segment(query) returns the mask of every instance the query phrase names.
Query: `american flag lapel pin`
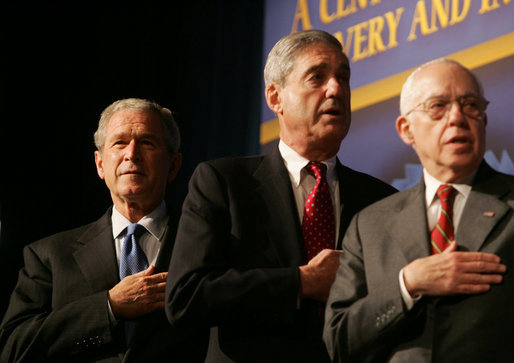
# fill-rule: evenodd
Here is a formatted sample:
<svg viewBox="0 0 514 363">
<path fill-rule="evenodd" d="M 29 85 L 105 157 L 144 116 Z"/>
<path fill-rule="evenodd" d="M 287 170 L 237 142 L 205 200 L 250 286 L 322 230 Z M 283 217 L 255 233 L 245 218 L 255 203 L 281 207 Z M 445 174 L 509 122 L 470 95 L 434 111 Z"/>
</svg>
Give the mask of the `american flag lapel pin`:
<svg viewBox="0 0 514 363">
<path fill-rule="evenodd" d="M 483 216 L 488 217 L 492 217 L 496 214 L 492 211 L 485 211 L 484 213 L 483 211 Z"/>
</svg>

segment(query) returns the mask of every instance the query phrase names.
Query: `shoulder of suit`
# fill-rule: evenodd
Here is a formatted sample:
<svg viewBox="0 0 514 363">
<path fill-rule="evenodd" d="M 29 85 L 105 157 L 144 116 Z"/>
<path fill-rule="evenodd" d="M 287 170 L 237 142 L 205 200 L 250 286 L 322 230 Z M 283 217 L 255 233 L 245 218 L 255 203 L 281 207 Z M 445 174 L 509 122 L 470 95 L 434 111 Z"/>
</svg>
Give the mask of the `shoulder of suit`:
<svg viewBox="0 0 514 363">
<path fill-rule="evenodd" d="M 383 190 L 384 194 L 388 195 L 397 192 L 397 190 L 389 184 L 375 177 L 370 175 L 350 168 L 341 164 L 339 164 L 341 168 L 341 175 L 343 184 L 347 182 L 358 186 L 361 188 L 368 188 L 379 189 Z"/>
<path fill-rule="evenodd" d="M 381 215 L 388 216 L 393 215 L 404 208 L 411 203 L 416 199 L 420 192 L 419 185 L 417 185 L 408 189 L 394 193 L 379 200 L 371 204 L 362 210 L 359 214 L 372 215 Z"/>
<path fill-rule="evenodd" d="M 93 222 L 70 229 L 53 234 L 31 243 L 28 246 L 33 249 L 39 250 L 40 249 L 44 249 L 61 248 L 63 243 L 69 244 L 71 240 L 72 241 L 76 241 L 83 235 L 87 232 L 94 228 L 96 228 L 100 225 L 110 226 L 110 208 L 101 218 Z"/>
<path fill-rule="evenodd" d="M 225 157 L 202 162 L 197 166 L 197 169 L 208 168 L 212 168 L 222 173 L 227 173 L 236 172 L 242 170 L 250 171 L 255 169 L 268 157 L 265 155 L 260 155 L 256 156 L 236 157 Z"/>
</svg>

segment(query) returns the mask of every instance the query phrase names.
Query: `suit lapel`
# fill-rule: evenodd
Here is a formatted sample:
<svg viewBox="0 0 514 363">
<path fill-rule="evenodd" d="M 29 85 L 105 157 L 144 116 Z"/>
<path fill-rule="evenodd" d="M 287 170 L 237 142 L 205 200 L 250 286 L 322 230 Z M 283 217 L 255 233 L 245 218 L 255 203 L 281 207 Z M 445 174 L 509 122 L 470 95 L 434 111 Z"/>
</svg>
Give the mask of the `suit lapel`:
<svg viewBox="0 0 514 363">
<path fill-rule="evenodd" d="M 73 255 L 74 258 L 84 276 L 94 291 L 99 291 L 112 288 L 119 280 L 118 266 L 114 246 L 110 216 L 111 214 L 111 208 L 97 222 L 93 223 L 89 229 L 79 238 L 78 242 L 82 244 Z"/>
<path fill-rule="evenodd" d="M 164 236 L 163 240 L 156 263 L 156 272 L 163 272 L 168 271 L 170 260 L 175 238 L 177 229 L 177 223 L 180 217 L 174 213 L 172 213 L 170 209 L 168 209 L 169 215 L 168 224 Z"/>
<path fill-rule="evenodd" d="M 342 241 L 345 233 L 350 223 L 354 213 L 344 208 L 352 203 L 347 203 L 348 196 L 348 192 L 350 188 L 346 183 L 349 178 L 345 177 L 342 164 L 340 162 L 337 158 L 336 165 L 336 170 L 339 186 L 339 204 L 340 218 L 339 228 L 338 235 L 336 243 L 336 249 L 341 250 L 342 248 Z"/>
<path fill-rule="evenodd" d="M 271 242 L 271 247 L 276 252 L 276 256 L 267 256 L 277 261 L 277 255 L 279 264 L 290 266 L 303 264 L 305 260 L 305 254 L 299 218 L 289 176 L 277 147 L 272 154 L 264 156 L 263 161 L 259 167 L 255 170 L 254 177 L 257 182 L 255 193 L 252 197 L 258 207 L 258 212 L 261 216 L 262 225 L 263 225 Z"/>
<path fill-rule="evenodd" d="M 355 208 L 358 204 L 353 202 L 354 194 L 358 192 L 359 188 L 360 187 L 352 185 L 353 179 L 348 173 L 348 169 L 343 166 L 337 158 L 336 165 L 336 169 L 339 185 L 339 201 L 340 221 L 339 225 L 338 238 L 336 242 L 336 249 L 342 249 L 342 241 L 345 233 L 353 217 L 357 211 Z"/>
<path fill-rule="evenodd" d="M 429 249 L 429 235 L 427 225 L 425 194 L 424 184 L 422 181 L 419 185 L 403 193 L 408 193 L 402 204 L 397 206 L 397 210 L 391 210 L 392 218 L 391 228 L 392 242 L 397 249 L 402 252 L 408 262 L 412 261 L 418 258 L 428 256 L 430 252 Z"/>
<path fill-rule="evenodd" d="M 477 251 L 481 249 L 487 237 L 504 216 L 511 208 L 511 207 L 500 199 L 510 191 L 510 187 L 503 182 L 498 176 L 500 175 L 491 169 L 487 164 L 483 163 L 478 171 L 476 179 L 469 196 L 466 202 L 456 235 L 456 240 L 461 250 Z"/>
</svg>

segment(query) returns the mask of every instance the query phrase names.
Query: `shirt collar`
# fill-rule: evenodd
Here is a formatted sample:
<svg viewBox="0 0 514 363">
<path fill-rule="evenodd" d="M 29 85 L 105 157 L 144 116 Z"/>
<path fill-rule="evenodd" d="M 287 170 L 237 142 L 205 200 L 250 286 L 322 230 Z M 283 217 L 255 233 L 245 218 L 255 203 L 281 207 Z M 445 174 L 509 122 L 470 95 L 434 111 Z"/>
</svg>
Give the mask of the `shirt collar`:
<svg viewBox="0 0 514 363">
<path fill-rule="evenodd" d="M 423 175 L 425 186 L 426 205 L 429 206 L 433 203 L 437 190 L 441 184 L 448 184 L 455 188 L 457 192 L 463 195 L 466 200 L 472 188 L 471 184 L 476 174 L 476 171 L 464 178 L 457 181 L 457 183 L 444 183 L 436 179 L 436 178 L 429 174 L 427 170 L 423 167 Z"/>
<path fill-rule="evenodd" d="M 284 161 L 286 167 L 294 182 L 296 188 L 299 186 L 302 177 L 306 172 L 304 168 L 309 162 L 309 160 L 303 157 L 290 147 L 281 140 L 280 139 L 278 147 L 281 155 Z M 332 183 L 335 178 L 335 168 L 337 161 L 336 155 L 326 160 L 321 162 L 327 166 L 327 175 L 328 183 Z"/>
<path fill-rule="evenodd" d="M 145 227 L 147 231 L 160 241 L 165 232 L 167 224 L 167 211 L 165 202 L 163 200 L 159 206 L 150 213 L 137 222 Z M 111 216 L 113 232 L 113 237 L 116 238 L 132 223 L 118 211 L 114 205 L 112 212 L 112 216 Z"/>
</svg>

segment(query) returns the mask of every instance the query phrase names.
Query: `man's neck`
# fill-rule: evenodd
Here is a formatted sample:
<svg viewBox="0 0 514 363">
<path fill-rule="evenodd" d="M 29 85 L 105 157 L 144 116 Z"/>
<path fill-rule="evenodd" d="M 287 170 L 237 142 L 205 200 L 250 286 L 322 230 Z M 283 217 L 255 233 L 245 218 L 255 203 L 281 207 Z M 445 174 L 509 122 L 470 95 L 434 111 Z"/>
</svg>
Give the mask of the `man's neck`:
<svg viewBox="0 0 514 363">
<path fill-rule="evenodd" d="M 326 150 L 326 147 L 315 147 L 306 144 L 302 145 L 292 143 L 288 143 L 287 141 L 281 139 L 281 143 L 282 142 L 301 156 L 310 161 L 318 161 L 318 162 L 327 160 L 333 157 L 338 153 L 338 149 L 334 150 Z"/>
<path fill-rule="evenodd" d="M 118 212 L 126 218 L 132 223 L 136 223 L 154 210 L 159 206 L 160 202 L 156 203 L 148 204 L 144 204 L 136 202 L 124 201 L 114 201 L 114 205 Z"/>
</svg>

